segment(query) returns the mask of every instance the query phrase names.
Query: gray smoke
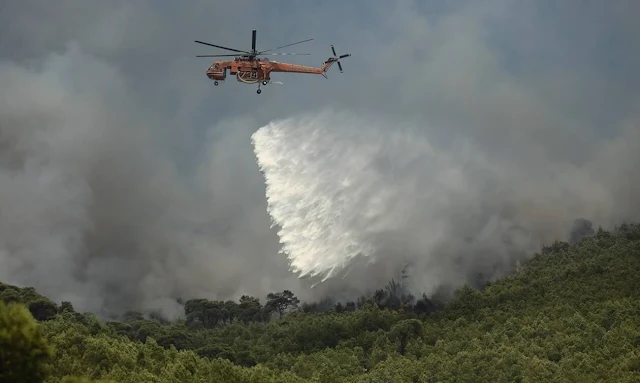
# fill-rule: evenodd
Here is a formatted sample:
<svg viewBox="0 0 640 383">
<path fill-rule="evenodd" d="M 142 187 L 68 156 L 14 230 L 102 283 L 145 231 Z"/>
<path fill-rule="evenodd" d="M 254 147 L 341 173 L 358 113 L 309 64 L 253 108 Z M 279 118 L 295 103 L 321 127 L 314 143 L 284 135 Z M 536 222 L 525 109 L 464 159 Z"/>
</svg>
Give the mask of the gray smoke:
<svg viewBox="0 0 640 383">
<path fill-rule="evenodd" d="M 581 240 L 582 238 L 590 236 L 595 233 L 592 222 L 587 219 L 583 218 L 578 218 L 573 222 L 568 240 L 569 243 L 574 244 Z"/>
<path fill-rule="evenodd" d="M 286 285 L 286 264 L 277 262 L 275 247 L 269 249 L 269 222 L 263 206 L 245 211 L 251 204 L 230 205 L 229 196 L 251 200 L 251 190 L 260 190 L 258 177 L 253 184 L 238 178 L 234 181 L 219 164 L 233 162 L 236 169 L 258 173 L 251 158 L 245 160 L 234 154 L 236 148 L 250 145 L 248 136 L 231 141 L 227 139 L 210 144 L 198 172 L 196 185 L 180 178 L 173 164 L 154 141 L 152 119 L 141 119 L 125 84 L 115 69 L 71 46 L 63 55 L 50 55 L 40 70 L 30 70 L 8 62 L 0 64 L 0 239 L 0 281 L 34 286 L 57 301 L 70 300 L 81 310 L 91 310 L 105 315 L 128 309 L 163 310 L 167 316 L 180 312 L 174 300 L 179 297 L 205 296 L 221 299 L 234 298 L 245 293 L 258 294 L 279 289 Z M 250 126 L 253 122 L 247 121 L 239 125 Z M 270 270 L 267 278 L 259 276 Z"/>
</svg>

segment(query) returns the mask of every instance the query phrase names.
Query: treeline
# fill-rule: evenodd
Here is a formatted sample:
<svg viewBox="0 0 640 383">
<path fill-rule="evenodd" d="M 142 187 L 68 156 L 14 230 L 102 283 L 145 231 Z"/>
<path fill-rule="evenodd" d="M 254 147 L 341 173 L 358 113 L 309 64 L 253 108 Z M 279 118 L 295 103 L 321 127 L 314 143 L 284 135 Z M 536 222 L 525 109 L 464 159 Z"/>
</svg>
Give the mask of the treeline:
<svg viewBox="0 0 640 383">
<path fill-rule="evenodd" d="M 296 312 L 309 313 L 332 312 L 340 313 L 345 312 L 353 312 L 372 305 L 378 308 L 417 314 L 427 314 L 443 307 L 443 303 L 433 302 L 425 295 L 417 300 L 398 282 L 392 280 L 382 289 L 377 290 L 369 297 L 362 296 L 357 301 L 333 303 L 329 297 L 319 302 L 300 304 L 300 300 L 289 290 L 277 293 L 269 293 L 263 306 L 259 298 L 243 295 L 238 302 L 229 300 L 225 301 L 214 301 L 200 298 L 187 300 L 183 305 L 184 309 L 185 323 L 190 329 L 212 329 L 217 326 L 238 323 L 246 324 L 253 323 L 264 323 L 274 318 L 281 318 L 287 313 Z M 121 322 L 113 321 L 107 322 L 114 326 L 122 327 L 119 323 L 130 323 L 145 320 L 144 314 L 138 312 L 130 311 L 125 313 Z M 170 323 L 159 315 L 151 313 L 150 319 L 162 324 Z"/>
<path fill-rule="evenodd" d="M 316 305 L 301 304 L 291 291 L 269 294 L 263 304 L 254 297 L 242 297 L 237 303 L 192 299 L 184 302 L 185 318 L 171 322 L 131 312 L 119 321 L 100 322 L 92 313 L 77 313 L 67 301 L 57 305 L 28 288 L 0 285 L 0 300 L 19 304 L 10 308 L 0 305 L 0 382 L 60 382 L 64 377 L 79 376 L 123 382 L 472 382 L 484 381 L 499 382 L 640 382 L 640 279 L 636 276 L 640 261 L 640 225 L 624 225 L 610 232 L 602 230 L 574 244 L 558 242 L 546 247 L 510 276 L 489 283 L 481 290 L 461 286 L 451 302 L 437 304 L 424 297 L 417 300 L 404 292 L 401 285 L 394 281 L 370 297 L 339 305 L 324 301 Z M 10 373 L 23 365 L 30 366 L 21 370 L 33 379 L 10 380 Z M 14 330 L 23 328 L 33 329 L 17 331 L 26 340 L 16 343 Z M 40 350 L 51 346 L 51 355 Z"/>
<path fill-rule="evenodd" d="M 222 357 L 239 365 L 249 367 L 267 360 L 253 357 L 248 348 L 234 350 L 226 346 L 226 342 L 218 342 L 222 334 L 235 334 L 234 327 L 223 328 L 232 325 L 265 324 L 272 320 L 282 319 L 287 313 L 291 319 L 297 314 L 325 313 L 330 314 L 352 313 L 363 310 L 368 312 L 373 309 L 391 311 L 404 318 L 419 318 L 444 307 L 443 303 L 433 302 L 424 295 L 417 300 L 398 282 L 391 280 L 384 288 L 377 290 L 369 297 L 362 296 L 357 301 L 332 303 L 328 298 L 320 302 L 300 304 L 300 300 L 289 290 L 267 294 L 264 306 L 258 298 L 243 295 L 238 301 L 214 301 L 206 299 L 190 299 L 183 303 L 185 320 L 171 322 L 156 313 L 146 317 L 141 313 L 133 311 L 126 312 L 120 320 L 105 321 L 104 325 L 114 336 L 126 336 L 130 341 L 146 342 L 148 338 L 154 339 L 157 344 L 167 349 L 174 347 L 178 350 L 193 350 L 198 356 L 213 358 Z M 37 321 L 48 321 L 60 314 L 86 326 L 96 320 L 92 313 L 77 313 L 70 302 L 62 302 L 59 306 L 45 297 L 40 295 L 31 287 L 21 288 L 0 283 L 0 300 L 9 303 L 13 302 L 24 303 L 30 312 Z M 317 349 L 337 346 L 341 334 L 337 333 L 335 337 L 325 336 L 326 342 L 317 344 Z M 311 350 L 306 345 L 299 350 Z"/>
<path fill-rule="evenodd" d="M 204 328 L 211 329 L 217 326 L 238 323 L 264 323 L 276 317 L 281 318 L 287 313 L 296 311 L 306 313 L 334 312 L 339 313 L 356 311 L 366 307 L 375 306 L 382 309 L 419 314 L 427 314 L 443 307 L 444 302 L 436 300 L 432 301 L 424 294 L 418 300 L 400 283 L 392 279 L 384 288 L 376 290 L 370 297 L 362 296 L 356 301 L 334 303 L 329 297 L 319 302 L 303 303 L 289 290 L 277 293 L 268 293 L 264 306 L 258 298 L 244 295 L 236 302 L 231 300 L 223 301 L 210 300 L 201 298 L 177 301 L 184 307 L 185 324 L 192 329 Z M 45 297 L 39 294 L 31 287 L 21 288 L 0 282 L 0 299 L 6 303 L 19 302 L 27 304 L 29 310 L 36 320 L 43 321 L 54 318 L 57 314 L 67 312 L 76 313 L 71 302 L 63 301 L 59 306 Z M 117 321 L 113 320 L 106 323 L 118 329 L 125 329 L 124 323 L 132 323 L 147 321 L 164 325 L 171 323 L 158 313 L 150 313 L 147 319 L 142 312 L 128 311 Z"/>
</svg>

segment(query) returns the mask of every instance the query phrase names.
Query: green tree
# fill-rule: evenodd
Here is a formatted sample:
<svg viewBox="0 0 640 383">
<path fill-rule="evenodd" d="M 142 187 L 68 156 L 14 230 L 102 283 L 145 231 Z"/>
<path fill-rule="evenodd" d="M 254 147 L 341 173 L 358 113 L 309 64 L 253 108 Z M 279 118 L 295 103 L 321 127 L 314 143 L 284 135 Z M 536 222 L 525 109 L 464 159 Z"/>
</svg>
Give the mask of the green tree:
<svg viewBox="0 0 640 383">
<path fill-rule="evenodd" d="M 23 305 L 12 303 L 6 305 L 0 301 L 0 382 L 7 383 L 41 383 L 47 376 L 48 371 L 47 364 L 54 352 L 48 345 L 39 324 L 34 319 L 27 308 Z"/>
<path fill-rule="evenodd" d="M 67 301 L 62 301 L 60 307 L 59 311 L 62 312 L 66 312 L 75 313 L 75 311 L 74 307 L 71 302 Z"/>
<path fill-rule="evenodd" d="M 405 354 L 406 347 L 410 339 L 414 339 L 420 337 L 422 333 L 422 324 L 419 320 L 415 319 L 409 319 L 400 321 L 394 325 L 391 329 L 389 333 L 389 338 L 394 341 L 398 341 L 398 351 L 401 355 Z"/>
<path fill-rule="evenodd" d="M 60 383 L 116 383 L 115 381 L 111 380 L 93 380 L 89 378 L 85 377 L 67 376 L 60 381 Z"/>
<path fill-rule="evenodd" d="M 267 296 L 267 302 L 265 306 L 272 312 L 278 312 L 281 319 L 288 308 L 294 310 L 298 308 L 299 300 L 290 290 L 285 290 L 280 293 L 269 293 Z"/>
<path fill-rule="evenodd" d="M 55 304 L 46 298 L 42 298 L 29 302 L 28 306 L 29 310 L 33 316 L 37 321 L 43 321 L 52 319 L 56 316 L 58 309 Z"/>
</svg>

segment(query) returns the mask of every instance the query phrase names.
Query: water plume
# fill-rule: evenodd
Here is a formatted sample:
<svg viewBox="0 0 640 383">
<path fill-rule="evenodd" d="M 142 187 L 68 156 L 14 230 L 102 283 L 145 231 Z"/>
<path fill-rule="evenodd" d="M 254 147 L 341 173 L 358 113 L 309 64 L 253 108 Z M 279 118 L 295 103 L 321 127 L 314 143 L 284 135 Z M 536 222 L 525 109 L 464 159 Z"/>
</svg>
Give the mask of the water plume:
<svg viewBox="0 0 640 383">
<path fill-rule="evenodd" d="M 291 270 L 301 276 L 323 281 L 334 280 L 330 285 L 362 289 L 379 287 L 407 266 L 412 270 L 411 287 L 416 293 L 433 292 L 444 285 L 475 284 L 511 271 L 517 262 L 528 258 L 543 245 L 557 239 L 566 240 L 571 225 L 578 215 L 593 217 L 608 224 L 615 215 L 611 198 L 615 193 L 616 187 L 607 187 L 593 170 L 612 160 L 597 153 L 584 165 L 576 166 L 567 161 L 538 158 L 533 162 L 503 161 L 503 154 L 515 148 L 507 148 L 491 152 L 476 142 L 461 136 L 447 144 L 435 141 L 437 131 L 431 127 L 397 123 L 389 119 L 327 110 L 322 112 L 275 121 L 256 131 L 252 137 L 257 161 L 265 179 L 268 210 L 280 238 L 281 250 L 288 258 Z"/>
</svg>

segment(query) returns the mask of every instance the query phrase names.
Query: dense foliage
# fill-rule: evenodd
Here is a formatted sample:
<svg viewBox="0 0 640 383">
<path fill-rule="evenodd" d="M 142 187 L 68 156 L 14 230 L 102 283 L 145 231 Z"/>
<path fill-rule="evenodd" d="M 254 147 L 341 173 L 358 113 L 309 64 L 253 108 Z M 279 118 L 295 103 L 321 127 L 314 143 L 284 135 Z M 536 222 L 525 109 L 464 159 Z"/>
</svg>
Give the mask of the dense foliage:
<svg viewBox="0 0 640 383">
<path fill-rule="evenodd" d="M 218 302 L 195 298 L 184 302 L 185 319 L 170 323 L 156 316 L 148 318 L 132 311 L 119 321 L 100 322 L 92 313 L 77 313 L 69 302 L 55 304 L 31 289 L 0 284 L 0 317 L 0 380 L 4 382 L 88 382 L 96 380 L 123 382 L 513 382 L 640 382 L 640 279 L 636 275 L 640 265 L 640 225 L 624 225 L 612 232 L 601 231 L 572 245 L 560 241 L 544 249 L 514 273 L 479 290 L 464 286 L 457 290 L 455 298 L 441 307 L 425 297 L 417 301 L 394 282 L 369 298 L 343 304 L 302 305 L 291 291 L 269 294 L 264 304 L 254 297 L 242 297 L 239 302 Z"/>
</svg>

